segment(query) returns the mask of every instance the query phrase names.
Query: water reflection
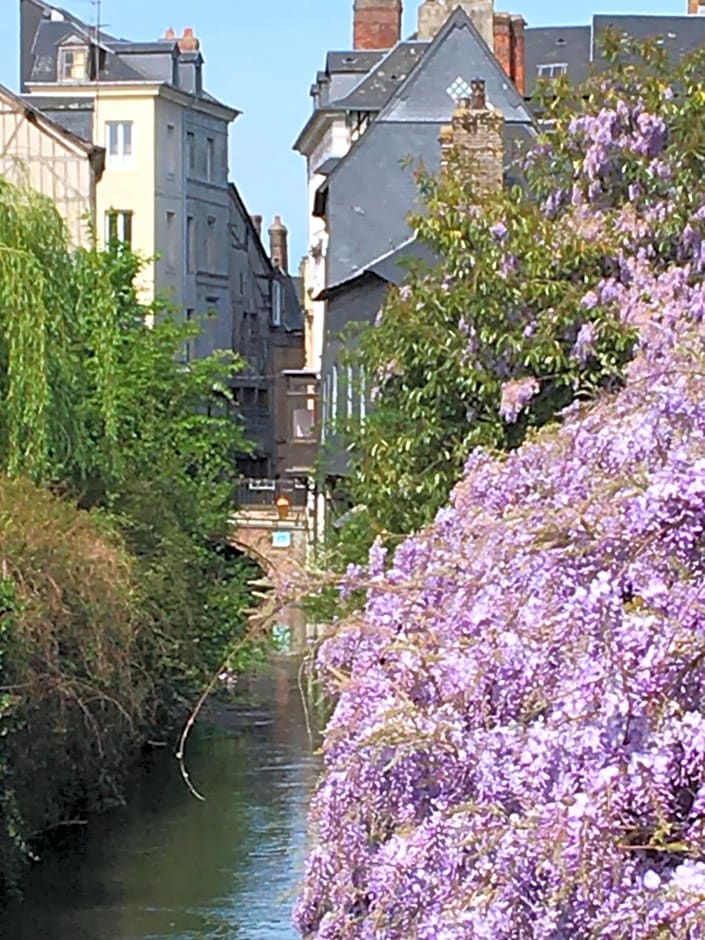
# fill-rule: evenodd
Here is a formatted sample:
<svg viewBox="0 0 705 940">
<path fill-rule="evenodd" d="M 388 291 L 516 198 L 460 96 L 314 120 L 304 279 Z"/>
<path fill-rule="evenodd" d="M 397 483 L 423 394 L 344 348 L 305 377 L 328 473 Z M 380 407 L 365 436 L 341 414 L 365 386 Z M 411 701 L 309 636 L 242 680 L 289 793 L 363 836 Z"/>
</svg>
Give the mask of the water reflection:
<svg viewBox="0 0 705 940">
<path fill-rule="evenodd" d="M 306 838 L 306 811 L 318 772 L 318 761 L 313 757 L 296 680 L 296 664 L 282 660 L 266 675 L 251 681 L 246 693 L 252 704 L 235 704 L 222 711 L 207 734 L 202 727 L 188 745 L 188 765 L 195 787 L 208 798 L 202 804 L 187 793 L 172 756 L 159 752 L 152 755 L 127 808 L 107 814 L 34 872 L 23 905 L 15 905 L 1 915 L 0 936 L 13 940 L 233 940 L 288 940 L 296 936 L 290 922 L 291 905 L 302 870 Z"/>
</svg>

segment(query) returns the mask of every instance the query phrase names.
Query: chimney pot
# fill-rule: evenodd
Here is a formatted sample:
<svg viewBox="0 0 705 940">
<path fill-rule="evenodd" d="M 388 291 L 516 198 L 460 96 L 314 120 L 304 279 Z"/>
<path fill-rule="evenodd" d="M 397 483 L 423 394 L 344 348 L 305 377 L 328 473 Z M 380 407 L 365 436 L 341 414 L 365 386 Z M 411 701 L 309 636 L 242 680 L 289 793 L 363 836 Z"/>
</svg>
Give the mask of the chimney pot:
<svg viewBox="0 0 705 940">
<path fill-rule="evenodd" d="M 163 39 L 167 41 L 174 41 L 176 38 L 176 34 L 173 28 L 170 27 L 166 29 Z"/>
<path fill-rule="evenodd" d="M 262 215 L 255 214 L 251 216 L 251 220 L 256 231 L 260 238 L 262 234 L 262 229 L 263 219 Z"/>
<path fill-rule="evenodd" d="M 197 52 L 200 48 L 200 42 L 195 36 L 193 28 L 189 27 L 185 27 L 183 32 L 183 36 L 178 40 L 179 48 L 182 53 L 191 52 Z"/>
</svg>

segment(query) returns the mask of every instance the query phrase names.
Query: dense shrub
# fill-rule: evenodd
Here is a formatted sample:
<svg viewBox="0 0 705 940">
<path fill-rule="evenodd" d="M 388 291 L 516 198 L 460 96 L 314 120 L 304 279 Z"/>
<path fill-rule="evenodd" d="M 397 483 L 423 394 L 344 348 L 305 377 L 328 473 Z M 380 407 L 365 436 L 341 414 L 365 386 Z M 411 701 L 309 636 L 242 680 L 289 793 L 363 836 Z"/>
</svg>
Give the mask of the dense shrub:
<svg viewBox="0 0 705 940">
<path fill-rule="evenodd" d="M 129 761 L 153 717 L 153 685 L 144 665 L 144 638 L 140 632 L 140 615 L 131 562 L 121 544 L 100 521 L 27 482 L 0 477 L 0 819 L 0 883 L 15 872 L 29 840 L 77 812 L 84 812 L 118 796 Z"/>
</svg>

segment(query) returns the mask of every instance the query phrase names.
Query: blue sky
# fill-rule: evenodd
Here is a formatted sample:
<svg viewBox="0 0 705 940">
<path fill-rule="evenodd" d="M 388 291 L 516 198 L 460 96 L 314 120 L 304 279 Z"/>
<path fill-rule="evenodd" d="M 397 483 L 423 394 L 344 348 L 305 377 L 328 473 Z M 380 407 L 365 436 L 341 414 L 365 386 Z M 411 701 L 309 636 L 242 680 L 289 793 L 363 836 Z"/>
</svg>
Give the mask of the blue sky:
<svg viewBox="0 0 705 940">
<path fill-rule="evenodd" d="M 157 39 L 170 25 L 180 34 L 184 26 L 194 26 L 206 61 L 205 83 L 210 92 L 243 112 L 231 130 L 230 172 L 252 214 L 263 214 L 268 225 L 274 214 L 281 214 L 290 231 L 290 253 L 292 269 L 306 250 L 306 197 L 304 160 L 290 148 L 311 111 L 309 90 L 317 69 L 323 67 L 326 50 L 350 48 L 353 0 L 134 0 L 102 0 L 102 21 L 108 33 L 136 40 Z M 536 0 L 513 0 L 508 5 L 499 1 L 496 8 L 523 14 L 529 25 L 566 25 L 587 23 L 593 13 L 685 14 L 686 0 L 598 0 L 595 7 L 587 0 L 575 0 L 570 5 Z M 3 27 L 0 37 L 0 83 L 16 91 L 18 87 L 18 0 L 1 0 Z M 95 4 L 88 0 L 57 0 L 58 4 L 91 23 L 95 23 Z M 404 33 L 414 31 L 419 0 L 405 0 Z"/>
</svg>

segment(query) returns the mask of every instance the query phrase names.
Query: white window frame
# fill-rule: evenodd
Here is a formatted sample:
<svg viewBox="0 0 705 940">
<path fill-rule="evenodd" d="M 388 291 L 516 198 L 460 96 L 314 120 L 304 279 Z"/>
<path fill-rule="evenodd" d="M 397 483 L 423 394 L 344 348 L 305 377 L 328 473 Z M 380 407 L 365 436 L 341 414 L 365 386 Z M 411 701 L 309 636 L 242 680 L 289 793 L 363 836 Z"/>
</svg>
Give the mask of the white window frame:
<svg viewBox="0 0 705 940">
<path fill-rule="evenodd" d="M 337 363 L 334 363 L 331 368 L 331 427 L 334 433 L 337 431 L 338 421 L 338 396 L 339 372 Z"/>
<path fill-rule="evenodd" d="M 353 393 L 354 371 L 352 364 L 348 364 L 346 371 L 346 408 L 348 421 L 353 417 Z"/>
<path fill-rule="evenodd" d="M 568 67 L 568 63 L 546 63 L 537 65 L 537 73 L 539 77 L 546 78 L 554 78 L 567 73 Z"/>
<path fill-rule="evenodd" d="M 131 247 L 133 232 L 133 214 L 132 210 L 126 210 L 110 209 L 105 212 L 104 223 L 104 244 L 107 248 L 111 243 L 111 230 L 115 224 L 116 235 L 118 243 L 127 247 Z"/>
<path fill-rule="evenodd" d="M 105 124 L 105 137 L 108 168 L 117 169 L 130 169 L 135 166 L 134 121 L 112 121 Z M 115 145 L 115 153 L 112 149 L 113 141 Z M 115 140 L 112 139 L 113 130 L 115 134 Z"/>
<path fill-rule="evenodd" d="M 89 79 L 90 71 L 90 50 L 88 46 L 76 44 L 77 45 L 67 45 L 59 48 L 58 53 L 58 82 L 62 84 L 68 84 L 84 82 Z M 72 75 L 66 75 L 67 61 L 69 57 L 75 57 L 77 53 L 84 57 L 84 65 L 83 72 L 80 76 Z M 75 66 L 75 60 L 71 66 L 72 70 Z"/>
</svg>

